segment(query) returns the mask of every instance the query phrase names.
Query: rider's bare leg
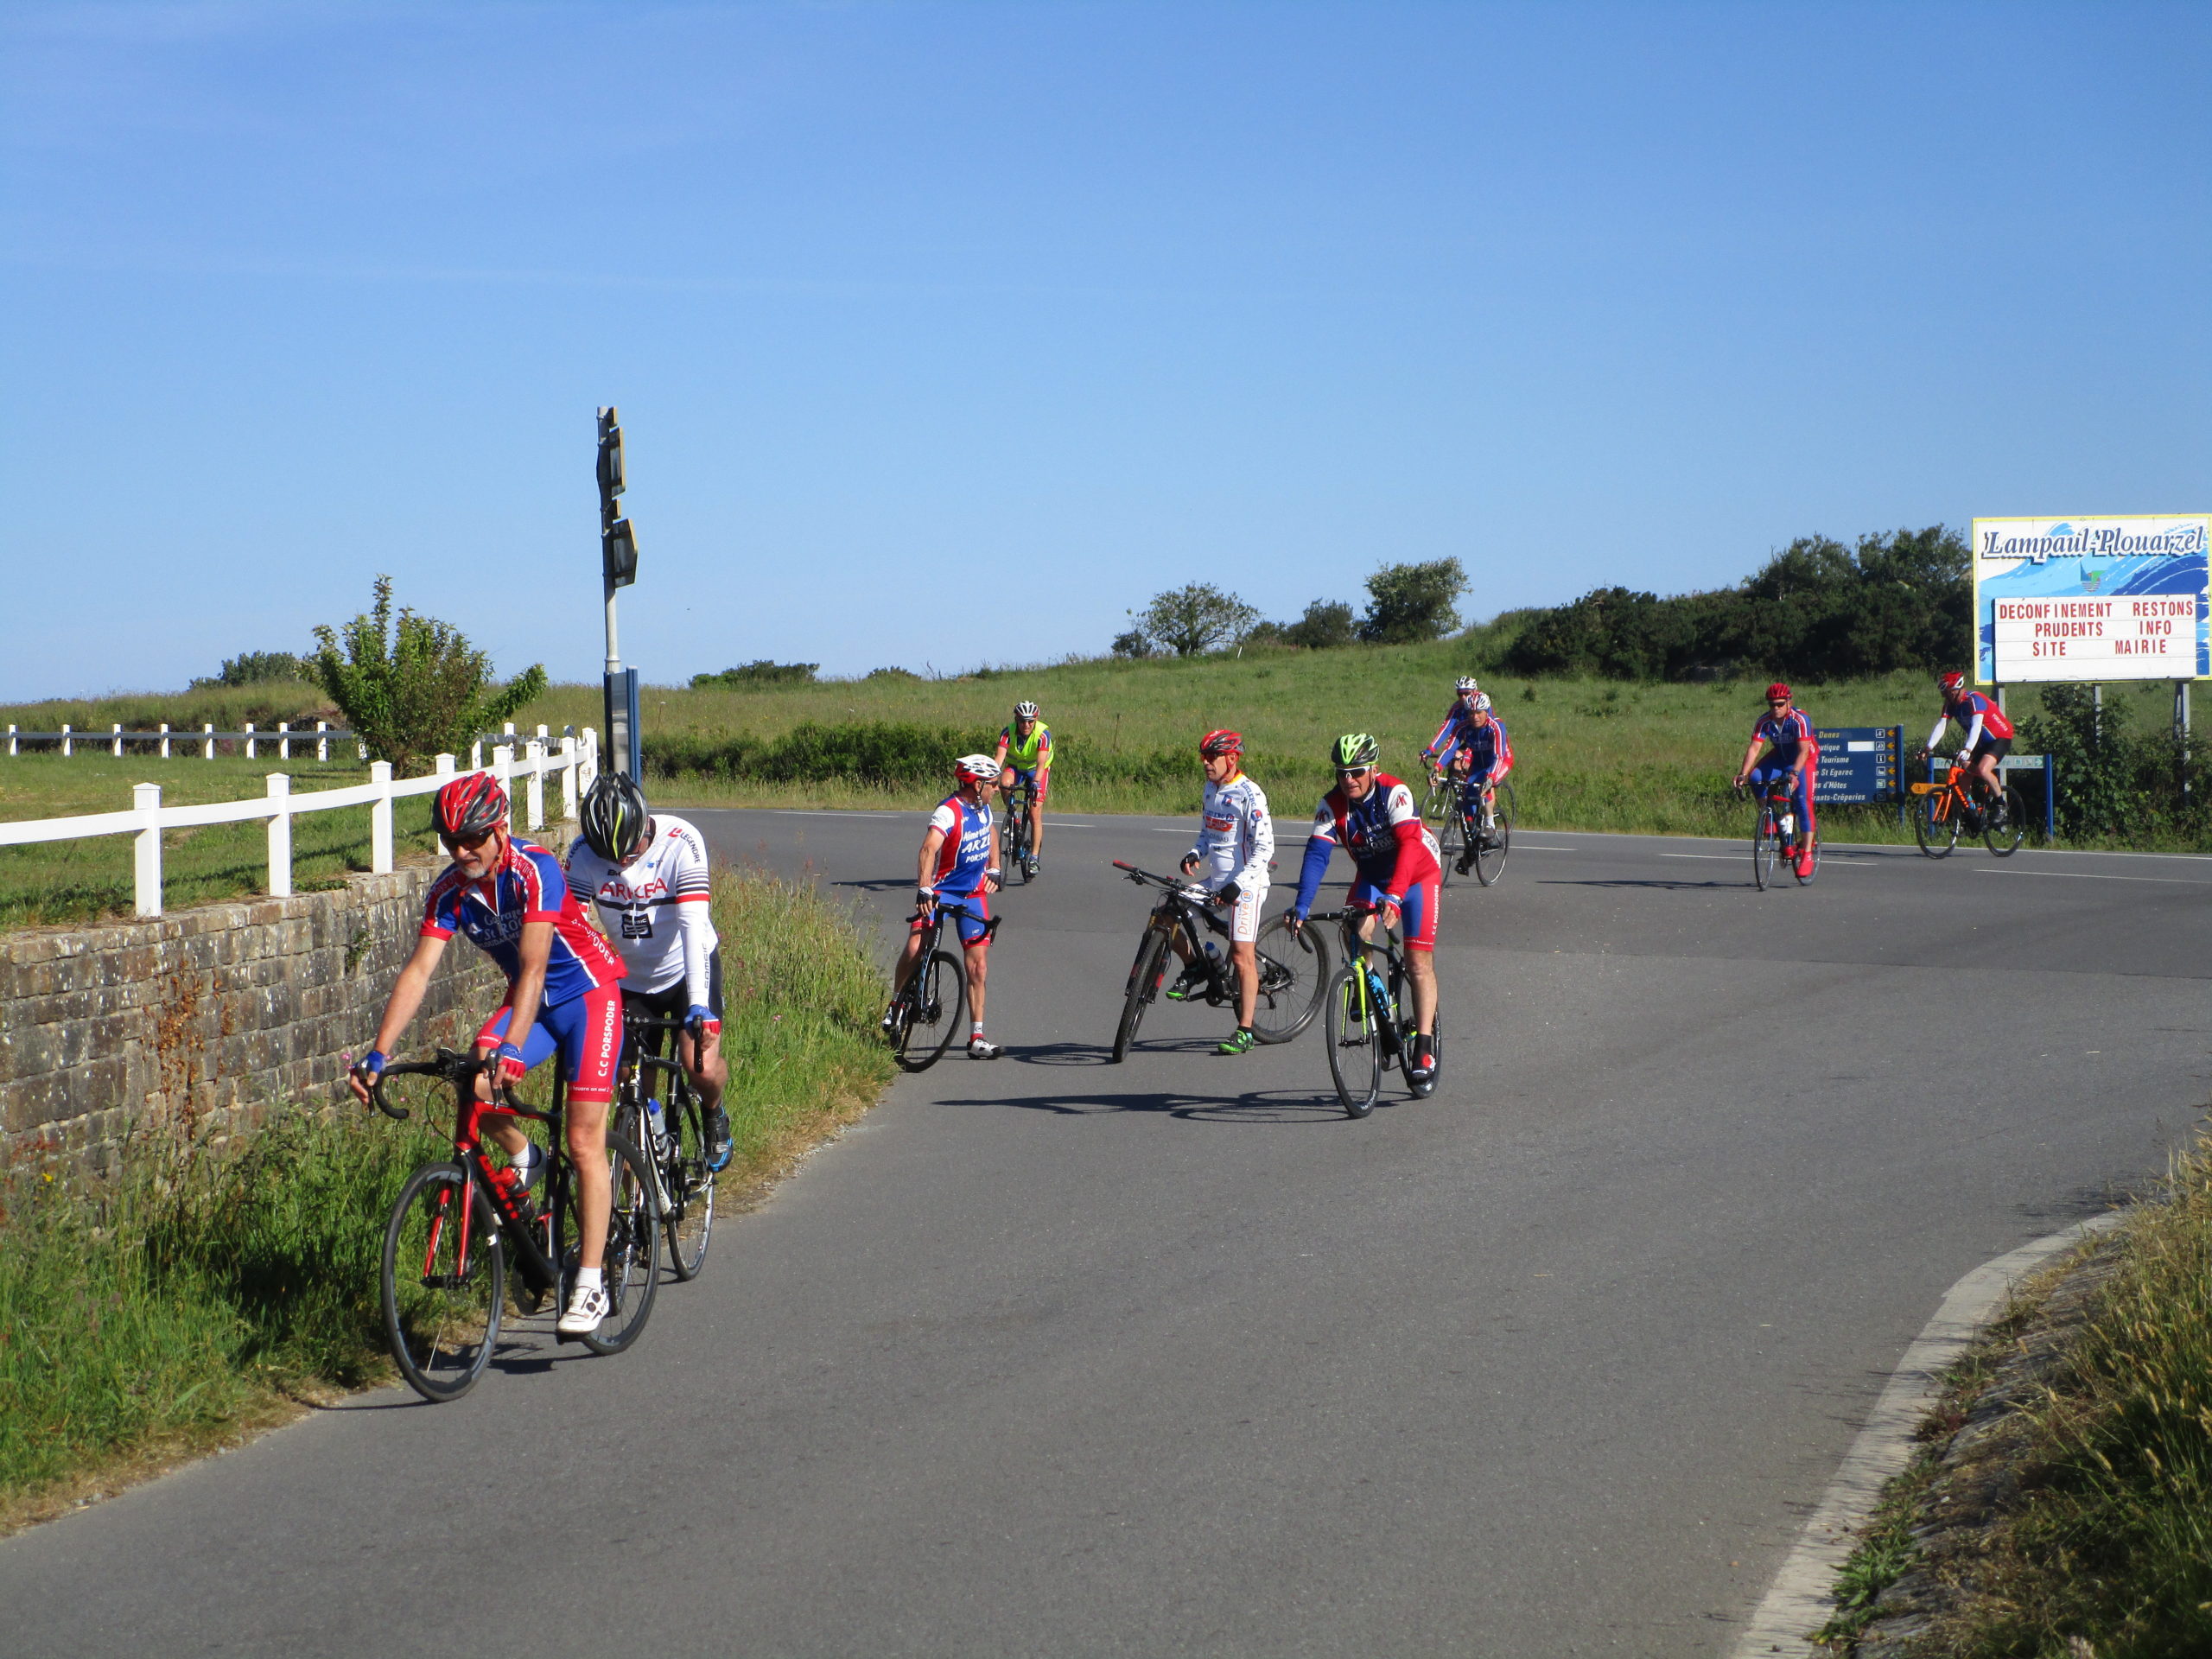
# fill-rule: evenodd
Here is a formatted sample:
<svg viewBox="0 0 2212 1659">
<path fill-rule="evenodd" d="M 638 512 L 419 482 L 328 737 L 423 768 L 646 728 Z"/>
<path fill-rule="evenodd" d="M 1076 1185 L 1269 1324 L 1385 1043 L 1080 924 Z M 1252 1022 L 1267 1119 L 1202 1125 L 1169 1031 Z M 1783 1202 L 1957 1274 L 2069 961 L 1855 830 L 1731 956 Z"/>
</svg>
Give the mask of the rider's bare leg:
<svg viewBox="0 0 2212 1659">
<path fill-rule="evenodd" d="M 1425 1036 L 1433 1033 L 1438 998 L 1438 986 L 1433 951 L 1408 948 L 1405 953 L 1411 982 L 1415 1032 Z"/>
</svg>

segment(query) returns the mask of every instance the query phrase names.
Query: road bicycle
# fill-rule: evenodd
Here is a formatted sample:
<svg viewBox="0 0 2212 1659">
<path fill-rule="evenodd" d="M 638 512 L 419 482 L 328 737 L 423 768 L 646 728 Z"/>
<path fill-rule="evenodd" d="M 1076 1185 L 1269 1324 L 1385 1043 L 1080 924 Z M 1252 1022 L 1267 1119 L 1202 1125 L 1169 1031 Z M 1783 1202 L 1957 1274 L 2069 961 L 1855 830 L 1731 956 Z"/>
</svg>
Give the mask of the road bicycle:
<svg viewBox="0 0 2212 1659">
<path fill-rule="evenodd" d="M 509 1289 L 521 1316 L 565 1305 L 575 1282 L 581 1224 L 575 1172 L 563 1131 L 566 1074 L 556 1068 L 550 1105 L 537 1110 L 503 1090 L 497 1103 L 478 1097 L 475 1084 L 496 1069 L 497 1057 L 479 1058 L 440 1047 L 433 1060 L 391 1064 L 370 1086 L 372 1102 L 389 1118 L 406 1122 L 416 1107 L 394 1104 L 386 1096 L 395 1084 L 423 1078 L 415 1104 L 429 1110 L 442 1088 L 451 1091 L 455 1116 L 452 1160 L 427 1162 L 410 1176 L 391 1209 L 381 1252 L 380 1286 L 387 1343 L 404 1379 L 427 1401 L 457 1399 L 476 1382 L 496 1345 Z M 611 1311 L 597 1330 L 579 1338 L 594 1354 L 615 1354 L 633 1344 L 647 1324 L 657 1288 L 656 1242 L 661 1230 L 653 1177 L 643 1154 L 626 1137 L 610 1129 L 607 1140 L 613 1199 L 602 1269 Z M 545 1126 L 542 1209 L 509 1167 L 492 1166 L 483 1120 L 502 1112 Z M 516 1276 L 511 1287 L 506 1268 L 511 1252 Z"/>
<path fill-rule="evenodd" d="M 625 1011 L 625 1060 L 620 1077 L 613 1120 L 615 1129 L 645 1154 L 653 1176 L 670 1263 L 678 1281 L 695 1280 L 704 1266 L 714 1220 L 715 1178 L 710 1164 L 705 1112 L 679 1060 L 663 1052 L 685 1028 L 685 1022 Z"/>
<path fill-rule="evenodd" d="M 1367 1117 L 1379 1098 L 1385 1071 L 1392 1065 L 1407 1072 L 1414 1034 L 1405 1017 L 1411 976 L 1402 942 L 1390 929 L 1380 929 L 1370 938 L 1368 924 L 1379 913 L 1376 906 L 1349 906 L 1341 910 L 1313 913 L 1308 923 L 1339 923 L 1345 960 L 1327 988 L 1325 1028 L 1330 1071 L 1345 1115 L 1355 1119 Z M 1416 1099 L 1428 1096 L 1435 1088 L 1442 1055 L 1441 1008 L 1433 1022 L 1432 1052 L 1439 1065 L 1424 1080 L 1406 1077 L 1407 1086 Z"/>
<path fill-rule="evenodd" d="M 1458 861 L 1473 848 L 1470 868 L 1482 886 L 1494 885 L 1501 875 L 1510 849 L 1510 833 L 1516 805 L 1511 782 L 1501 779 L 1491 789 L 1491 826 L 1484 830 L 1479 821 L 1479 808 L 1470 811 L 1464 804 L 1464 780 L 1446 777 L 1445 783 L 1456 797 L 1436 831 L 1442 864 L 1441 884 L 1448 887 L 1459 870 Z"/>
<path fill-rule="evenodd" d="M 1778 884 L 1777 868 L 1786 868 L 1801 886 L 1808 885 L 1817 873 L 1821 851 L 1816 836 L 1812 838 L 1813 871 L 1800 872 L 1796 855 L 1800 828 L 1796 822 L 1796 804 L 1786 775 L 1770 777 L 1754 794 L 1755 813 L 1751 845 L 1755 886 L 1762 890 Z"/>
<path fill-rule="evenodd" d="M 959 1030 L 967 994 L 965 968 L 961 957 L 938 945 L 948 916 L 982 920 L 978 914 L 954 903 L 938 903 L 920 930 L 921 945 L 911 974 L 893 998 L 883 1027 L 898 1064 L 910 1073 L 926 1070 L 942 1056 Z M 982 943 L 989 944 L 1002 918 L 993 918 L 985 923 Z"/>
<path fill-rule="evenodd" d="M 1122 1061 L 1149 1006 L 1159 997 L 1176 938 L 1184 941 L 1187 962 L 1203 972 L 1203 1001 L 1212 1006 L 1237 1006 L 1237 979 L 1228 957 L 1208 949 L 1207 932 L 1228 940 L 1230 932 L 1206 891 L 1185 880 L 1170 880 L 1116 860 L 1113 864 L 1133 883 L 1159 887 L 1161 894 L 1147 921 L 1130 969 L 1112 1050 L 1113 1062 Z M 1328 969 L 1325 942 L 1308 930 L 1293 930 L 1286 912 L 1262 927 L 1255 945 L 1260 980 L 1251 1030 L 1260 1043 L 1278 1044 L 1293 1040 L 1309 1025 L 1319 1008 Z"/>
<path fill-rule="evenodd" d="M 1001 851 L 1006 874 L 1008 881 L 1018 873 L 1024 885 L 1029 882 L 1028 861 L 1032 855 L 1029 809 L 1033 798 L 1033 785 L 1019 780 L 1004 792 L 1002 810 Z"/>
<path fill-rule="evenodd" d="M 2009 857 L 2023 842 L 2026 810 L 2017 789 L 2007 780 L 2004 784 L 2002 816 L 1992 815 L 1971 784 L 1972 773 L 1960 758 L 1952 757 L 1942 781 L 1914 782 L 1907 787 L 1915 798 L 1911 815 L 1916 838 L 1923 855 L 1939 858 L 1949 855 L 1961 835 L 1980 835 L 1993 856 Z"/>
</svg>

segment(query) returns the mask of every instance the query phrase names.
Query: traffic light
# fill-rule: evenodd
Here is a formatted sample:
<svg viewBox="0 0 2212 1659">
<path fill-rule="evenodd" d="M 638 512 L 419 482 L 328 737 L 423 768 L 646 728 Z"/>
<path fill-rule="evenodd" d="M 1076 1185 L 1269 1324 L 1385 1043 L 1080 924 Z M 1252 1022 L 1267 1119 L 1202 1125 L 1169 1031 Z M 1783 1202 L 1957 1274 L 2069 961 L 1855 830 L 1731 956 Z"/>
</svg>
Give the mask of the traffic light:
<svg viewBox="0 0 2212 1659">
<path fill-rule="evenodd" d="M 618 588 L 633 583 L 636 577 L 638 553 L 631 521 L 626 518 L 616 519 L 604 529 L 602 536 L 603 573 L 608 587 Z"/>
</svg>

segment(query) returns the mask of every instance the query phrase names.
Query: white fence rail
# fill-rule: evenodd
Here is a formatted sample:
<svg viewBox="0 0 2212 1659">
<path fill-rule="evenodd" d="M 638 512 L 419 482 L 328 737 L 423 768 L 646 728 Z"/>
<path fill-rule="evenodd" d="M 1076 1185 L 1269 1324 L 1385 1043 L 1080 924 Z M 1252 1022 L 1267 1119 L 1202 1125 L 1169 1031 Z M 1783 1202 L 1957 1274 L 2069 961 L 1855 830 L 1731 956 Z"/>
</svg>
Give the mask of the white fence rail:
<svg viewBox="0 0 2212 1659">
<path fill-rule="evenodd" d="M 165 721 L 154 729 L 128 728 L 112 723 L 105 733 L 64 723 L 56 731 L 27 731 L 10 722 L 6 728 L 8 755 L 17 756 L 25 743 L 55 743 L 65 758 L 79 751 L 103 752 L 120 759 L 128 750 L 156 753 L 164 760 L 197 748 L 203 759 L 213 760 L 219 743 L 242 744 L 245 758 L 257 758 L 260 747 L 274 744 L 277 759 L 293 760 L 294 745 L 314 747 L 318 762 L 328 762 L 331 743 L 352 744 L 359 760 L 367 760 L 366 747 L 351 730 L 334 729 L 320 720 L 311 728 L 279 721 L 274 728 L 262 728 L 249 721 L 238 731 L 219 730 L 212 725 L 173 728 Z M 518 741 L 514 723 L 506 722 L 501 734 L 483 734 L 472 742 L 471 769 L 484 770 L 483 750 L 487 741 L 493 746 Z M 554 743 L 546 725 L 537 726 L 536 739 L 545 745 Z M 569 726 L 563 734 L 574 737 L 576 728 Z"/>
<path fill-rule="evenodd" d="M 135 838 L 134 886 L 136 914 L 144 918 L 162 914 L 162 832 L 169 829 L 268 819 L 268 891 L 271 896 L 289 896 L 292 887 L 292 818 L 303 814 L 366 806 L 371 811 L 371 867 L 373 873 L 390 873 L 394 866 L 392 803 L 397 798 L 434 792 L 457 774 L 454 756 L 441 753 L 432 775 L 395 781 L 389 762 L 372 762 L 367 784 L 295 795 L 288 774 L 268 774 L 266 798 L 164 808 L 159 784 L 135 785 L 130 810 L 0 823 L 0 846 L 31 844 L 128 833 Z M 524 740 L 519 758 L 512 743 L 496 743 L 489 769 L 519 810 L 527 830 L 544 827 L 544 784 L 549 772 L 561 783 L 563 819 L 575 819 L 579 803 L 599 771 L 596 733 L 587 727 L 580 735 L 564 735 L 555 748 L 543 735 Z M 518 783 L 523 786 L 523 800 L 514 802 Z"/>
</svg>

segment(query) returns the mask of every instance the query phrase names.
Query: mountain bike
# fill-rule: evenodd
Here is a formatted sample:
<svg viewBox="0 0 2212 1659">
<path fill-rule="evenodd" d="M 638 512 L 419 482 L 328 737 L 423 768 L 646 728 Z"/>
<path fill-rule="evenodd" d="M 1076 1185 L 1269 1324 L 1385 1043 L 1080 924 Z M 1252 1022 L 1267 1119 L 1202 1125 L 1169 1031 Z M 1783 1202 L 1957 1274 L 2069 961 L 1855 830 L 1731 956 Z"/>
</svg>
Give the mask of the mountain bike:
<svg viewBox="0 0 2212 1659">
<path fill-rule="evenodd" d="M 1972 773 L 1961 759 L 1953 756 L 1942 782 L 1914 782 L 1907 789 L 1916 798 L 1911 814 L 1916 839 L 1925 856 L 1948 857 L 1961 835 L 1980 835 L 1993 856 L 2009 857 L 2021 844 L 2024 833 L 2025 808 L 2018 791 L 2007 779 L 2004 784 L 2001 814 L 1993 815 L 1971 785 Z"/>
<path fill-rule="evenodd" d="M 1796 823 L 1795 793 L 1784 776 L 1770 778 L 1754 795 L 1756 807 L 1751 846 L 1755 886 L 1762 891 L 1778 883 L 1777 867 L 1785 867 L 1801 886 L 1808 885 L 1817 873 L 1821 853 L 1817 836 L 1812 837 L 1813 872 L 1799 873 L 1796 852 L 1800 826 Z"/>
<path fill-rule="evenodd" d="M 1125 987 L 1123 1004 L 1113 1045 L 1112 1059 L 1122 1061 L 1148 1007 L 1159 996 L 1176 938 L 1185 944 L 1188 963 L 1204 971 L 1203 1001 L 1212 1006 L 1237 1006 L 1237 981 L 1229 958 L 1207 948 L 1206 932 L 1228 939 L 1230 931 L 1205 889 L 1114 861 L 1131 882 L 1161 888 L 1160 896 L 1145 925 Z M 1288 1043 L 1307 1027 L 1319 1008 L 1329 967 L 1325 940 L 1309 930 L 1293 931 L 1285 912 L 1261 928 L 1256 944 L 1259 981 L 1252 1031 L 1263 1044 Z"/>
<path fill-rule="evenodd" d="M 966 999 L 965 968 L 961 957 L 938 946 L 947 917 L 982 918 L 957 904 L 940 903 L 934 906 L 921 931 L 922 944 L 912 973 L 893 998 L 884 1028 L 898 1064 L 910 1073 L 925 1070 L 940 1058 L 961 1027 L 961 1015 Z M 994 938 L 1001 918 L 993 918 L 985 925 L 984 944 Z"/>
<path fill-rule="evenodd" d="M 625 1009 L 625 1058 L 613 1116 L 613 1128 L 645 1154 L 654 1179 L 670 1263 L 678 1281 L 695 1280 L 704 1266 L 714 1220 L 715 1174 L 709 1167 L 706 1115 L 679 1060 L 662 1052 L 684 1028 L 683 1021 L 651 1017 Z"/>
<path fill-rule="evenodd" d="M 537 1110 L 504 1090 L 497 1103 L 478 1098 L 474 1086 L 498 1062 L 441 1048 L 433 1060 L 391 1064 L 370 1087 L 372 1102 L 388 1117 L 406 1122 L 415 1110 L 386 1097 L 394 1084 L 419 1077 L 415 1103 L 428 1110 L 445 1089 L 454 1101 L 454 1159 L 426 1163 L 409 1177 L 391 1211 L 382 1249 L 380 1286 L 387 1341 L 402 1376 L 424 1399 L 438 1403 L 457 1398 L 475 1383 L 494 1349 L 505 1311 L 509 1252 L 515 1260 L 515 1310 L 528 1317 L 550 1301 L 563 1306 L 575 1282 L 581 1224 L 575 1171 L 563 1131 L 566 1074 L 556 1068 L 550 1105 Z M 613 1198 L 603 1268 L 612 1309 L 597 1331 L 579 1338 L 593 1353 L 613 1354 L 632 1345 L 646 1325 L 658 1284 L 655 1250 L 660 1226 L 652 1175 L 637 1146 L 612 1130 L 607 1137 Z M 518 1183 L 512 1169 L 492 1166 L 483 1119 L 503 1112 L 545 1126 L 543 1209 Z"/>
<path fill-rule="evenodd" d="M 1458 861 L 1472 849 L 1471 868 L 1481 886 L 1493 886 L 1501 875 L 1510 849 L 1510 831 L 1516 809 L 1512 783 L 1502 779 L 1491 787 L 1491 825 L 1486 830 L 1481 825 L 1478 808 L 1471 812 L 1461 799 L 1437 831 L 1442 867 L 1441 884 L 1448 887 L 1459 870 Z M 1464 780 L 1457 785 L 1464 791 Z"/>
<path fill-rule="evenodd" d="M 1033 785 L 1019 780 L 1004 793 L 1001 835 L 1001 852 L 1007 879 L 1010 880 L 1017 872 L 1025 886 L 1030 880 L 1027 863 L 1032 854 L 1029 809 L 1033 798 Z"/>
<path fill-rule="evenodd" d="M 1368 938 L 1366 924 L 1379 912 L 1374 906 L 1350 906 L 1338 911 L 1313 913 L 1308 923 L 1338 922 L 1345 958 L 1328 988 L 1324 1027 L 1331 1074 L 1346 1116 L 1357 1119 L 1368 1116 L 1380 1096 L 1384 1071 L 1391 1065 L 1408 1070 L 1414 1033 L 1405 1015 L 1410 976 L 1402 945 L 1390 930 L 1376 930 L 1377 938 Z M 1440 1070 L 1442 1043 L 1440 1007 L 1433 1023 L 1432 1052 L 1440 1065 L 1425 1079 L 1407 1078 L 1407 1086 L 1416 1099 L 1433 1094 Z"/>
</svg>

